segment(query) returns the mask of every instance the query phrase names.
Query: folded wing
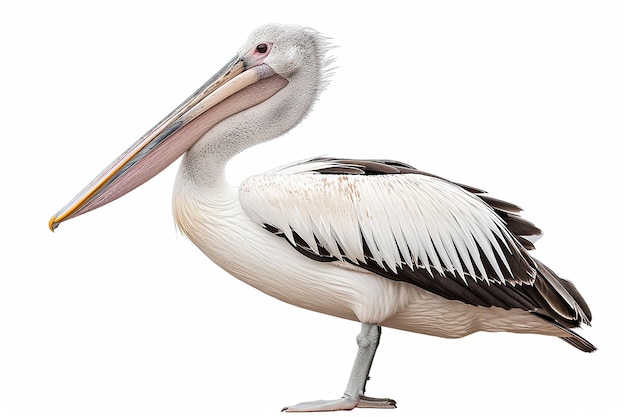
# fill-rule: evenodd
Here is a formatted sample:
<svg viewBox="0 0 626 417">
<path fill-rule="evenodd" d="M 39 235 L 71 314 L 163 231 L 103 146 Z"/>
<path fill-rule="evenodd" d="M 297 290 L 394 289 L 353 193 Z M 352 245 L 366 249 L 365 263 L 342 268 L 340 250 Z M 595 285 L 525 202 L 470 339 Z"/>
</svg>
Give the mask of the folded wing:
<svg viewBox="0 0 626 417">
<path fill-rule="evenodd" d="M 346 262 L 387 278 L 411 283 L 446 298 L 484 307 L 519 308 L 535 313 L 564 327 L 574 327 L 591 319 L 591 312 L 573 284 L 560 278 L 527 253 L 542 232 L 519 215 L 521 209 L 515 205 L 489 197 L 482 190 L 449 181 L 395 161 L 316 158 L 247 179 L 241 186 L 239 196 L 241 205 L 251 218 L 270 232 L 287 239 L 296 250 L 312 259 L 329 262 Z"/>
</svg>

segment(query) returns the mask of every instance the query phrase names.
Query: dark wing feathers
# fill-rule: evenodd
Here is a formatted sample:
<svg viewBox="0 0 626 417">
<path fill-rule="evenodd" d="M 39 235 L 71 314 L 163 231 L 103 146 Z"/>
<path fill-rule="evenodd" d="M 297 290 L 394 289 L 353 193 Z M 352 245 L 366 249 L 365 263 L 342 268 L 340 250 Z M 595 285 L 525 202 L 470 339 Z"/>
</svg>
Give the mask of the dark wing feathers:
<svg viewBox="0 0 626 417">
<path fill-rule="evenodd" d="M 473 280 L 468 272 L 461 278 L 458 272 L 445 271 L 441 274 L 431 267 L 429 272 L 424 265 L 408 265 L 404 259 L 395 272 L 386 265 L 380 265 L 367 257 L 372 254 L 364 241 L 363 245 L 366 262 L 354 262 L 342 259 L 364 269 L 393 280 L 408 282 L 447 299 L 460 301 L 472 305 L 488 307 L 494 306 L 506 309 L 517 308 L 529 311 L 572 335 L 563 339 L 584 352 L 595 350 L 592 344 L 569 329 L 591 321 L 591 313 L 585 301 L 572 283 L 559 277 L 542 263 L 530 256 L 527 250 L 535 249 L 528 237 L 541 236 L 541 230 L 520 216 L 521 208 L 516 205 L 487 196 L 483 190 L 457 183 L 452 183 L 476 195 L 489 207 L 502 218 L 508 230 L 515 238 L 519 251 L 512 251 L 501 241 L 501 248 L 510 267 L 512 276 L 503 283 L 498 279 L 495 271 L 481 250 L 481 261 L 490 279 Z M 321 174 L 340 175 L 387 175 L 420 174 L 450 182 L 440 177 L 418 170 L 411 166 L 400 162 L 388 160 L 363 160 L 318 158 L 311 161 L 329 162 L 328 166 L 314 171 Z M 294 232 L 294 248 L 307 257 L 319 261 L 329 262 L 338 260 L 318 243 L 316 252 Z M 284 238 L 284 233 L 271 225 L 265 225 L 267 230 Z M 497 257 L 501 271 L 507 270 L 501 259 Z"/>
<path fill-rule="evenodd" d="M 382 276 L 392 279 L 407 282 L 418 286 L 428 291 L 448 299 L 461 301 L 471 305 L 487 307 L 495 306 L 507 309 L 516 308 L 527 310 L 532 310 L 537 307 L 531 296 L 525 292 L 508 285 L 490 284 L 485 281 L 475 281 L 467 276 L 466 284 L 449 272 L 442 275 L 438 273 L 430 274 L 423 268 L 412 268 L 404 267 L 395 274 L 388 269 L 379 268 L 375 263 L 359 263 L 358 266 Z"/>
<path fill-rule="evenodd" d="M 331 167 L 315 170 L 321 174 L 350 175 L 374 175 L 397 174 L 418 174 L 440 179 L 458 186 L 471 193 L 475 194 L 495 211 L 505 222 L 510 232 L 514 234 L 526 249 L 534 249 L 534 245 L 528 240 L 528 236 L 541 236 L 542 231 L 529 221 L 522 218 L 518 215 L 522 210 L 519 206 L 486 195 L 486 191 L 477 188 L 446 180 L 442 177 L 419 170 L 405 163 L 389 160 L 361 160 L 347 159 L 317 158 L 311 161 L 330 162 L 336 162 Z"/>
<path fill-rule="evenodd" d="M 518 240 L 526 249 L 530 250 L 534 249 L 534 245 L 527 237 L 540 237 L 542 233 L 540 229 L 538 228 L 531 222 L 522 218 L 519 214 L 521 212 L 521 208 L 516 205 L 497 199 L 491 197 L 482 193 L 477 196 L 491 207 L 504 221 L 507 225 L 508 230 L 516 236 Z"/>
<path fill-rule="evenodd" d="M 539 261 L 535 260 L 537 267 L 538 274 L 542 279 L 538 281 L 535 286 L 541 294 L 554 314 L 551 314 L 558 322 L 568 327 L 574 327 L 580 324 L 581 321 L 590 325 L 591 317 L 591 312 L 587 304 L 573 284 L 570 282 L 557 276 L 556 273 Z"/>
<path fill-rule="evenodd" d="M 478 196 L 486 203 L 491 206 L 494 210 L 498 210 L 504 212 L 518 214 L 523 210 L 520 207 L 514 204 L 501 200 L 485 195 Z M 481 193 L 482 194 L 486 193 L 483 190 Z"/>
<path fill-rule="evenodd" d="M 562 337 L 560 338 L 569 344 L 584 352 L 592 352 L 598 349 L 594 345 L 576 333 L 569 328 L 564 326 L 557 321 L 552 317 L 543 314 L 538 312 L 532 312 L 530 313 L 548 322 L 557 327 L 563 331 L 569 334 L 571 336 Z"/>
</svg>

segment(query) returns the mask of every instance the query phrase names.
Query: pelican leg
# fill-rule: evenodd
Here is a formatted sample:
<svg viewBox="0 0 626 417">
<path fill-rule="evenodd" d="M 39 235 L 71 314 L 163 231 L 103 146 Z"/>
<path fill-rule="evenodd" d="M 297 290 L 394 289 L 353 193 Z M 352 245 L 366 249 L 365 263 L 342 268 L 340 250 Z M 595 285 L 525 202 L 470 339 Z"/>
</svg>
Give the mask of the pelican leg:
<svg viewBox="0 0 626 417">
<path fill-rule="evenodd" d="M 285 407 L 282 411 L 291 412 L 329 411 L 344 410 L 350 410 L 356 407 L 363 408 L 396 408 L 396 401 L 386 398 L 376 398 L 364 396 L 366 383 L 369 378 L 369 373 L 380 338 L 381 330 L 380 326 L 373 324 L 367 324 L 363 323 L 361 331 L 357 337 L 358 350 L 345 392 L 341 398 L 334 400 L 320 400 L 300 403 L 292 406 Z"/>
</svg>

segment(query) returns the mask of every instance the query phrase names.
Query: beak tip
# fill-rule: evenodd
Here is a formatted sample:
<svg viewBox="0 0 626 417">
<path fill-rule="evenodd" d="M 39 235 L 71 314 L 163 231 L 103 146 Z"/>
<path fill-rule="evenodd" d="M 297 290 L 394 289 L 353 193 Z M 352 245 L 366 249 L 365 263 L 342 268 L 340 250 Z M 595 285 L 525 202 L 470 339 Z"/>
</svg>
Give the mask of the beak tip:
<svg viewBox="0 0 626 417">
<path fill-rule="evenodd" d="M 58 217 L 54 216 L 52 217 L 51 217 L 48 224 L 49 228 L 53 233 L 60 223 L 61 222 L 56 221 Z"/>
</svg>

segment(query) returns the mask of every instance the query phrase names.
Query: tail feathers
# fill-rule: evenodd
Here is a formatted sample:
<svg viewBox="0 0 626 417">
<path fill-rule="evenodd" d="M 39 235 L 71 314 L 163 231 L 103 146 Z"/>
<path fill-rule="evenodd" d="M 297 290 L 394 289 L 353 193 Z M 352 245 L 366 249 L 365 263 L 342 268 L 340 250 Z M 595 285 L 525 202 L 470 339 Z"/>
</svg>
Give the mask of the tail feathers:
<svg viewBox="0 0 626 417">
<path fill-rule="evenodd" d="M 538 313 L 532 313 L 536 316 L 552 324 L 570 335 L 561 337 L 561 339 L 580 350 L 584 352 L 592 352 L 598 349 L 590 342 L 570 329 L 564 326 L 559 323 L 554 319 L 545 315 Z"/>
<path fill-rule="evenodd" d="M 597 349 L 594 345 L 584 338 L 577 334 L 576 333 L 575 337 L 561 337 L 561 339 L 580 350 L 584 352 L 593 352 L 597 350 Z"/>
<path fill-rule="evenodd" d="M 534 286 L 540 296 L 536 301 L 541 305 L 542 309 L 533 313 L 537 316 L 557 327 L 566 334 L 562 339 L 569 344 L 584 352 L 592 352 L 597 350 L 594 345 L 571 329 L 578 326 L 582 323 L 589 325 L 592 317 L 589 307 L 575 286 L 570 282 L 557 276 L 552 270 L 536 259 L 537 274 Z"/>
</svg>

